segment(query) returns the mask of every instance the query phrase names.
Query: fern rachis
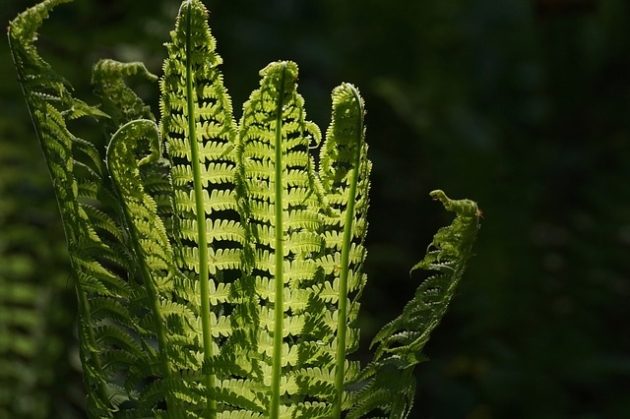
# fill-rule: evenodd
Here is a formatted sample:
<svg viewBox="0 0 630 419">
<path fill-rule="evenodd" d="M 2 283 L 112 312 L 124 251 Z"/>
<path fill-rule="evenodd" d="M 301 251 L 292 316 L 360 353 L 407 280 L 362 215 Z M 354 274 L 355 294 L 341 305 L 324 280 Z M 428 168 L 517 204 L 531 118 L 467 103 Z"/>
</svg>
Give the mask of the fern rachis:
<svg viewBox="0 0 630 419">
<path fill-rule="evenodd" d="M 193 178 L 193 185 L 195 204 L 197 235 L 199 242 L 206 236 L 206 229 L 203 191 L 201 181 L 201 164 L 199 154 L 196 127 L 196 111 L 194 99 L 194 75 L 192 65 L 192 37 L 191 30 L 193 13 L 191 2 L 181 7 L 187 7 L 185 25 L 185 57 L 186 107 L 188 123 L 188 144 L 190 149 Z M 198 262 L 201 305 L 202 335 L 203 340 L 204 362 L 211 362 L 213 356 L 212 339 L 212 334 L 209 315 L 210 311 L 208 284 L 208 247 L 200 244 Z M 215 375 L 206 373 L 207 399 L 207 406 L 210 418 L 215 417 L 216 403 L 211 390 L 215 387 Z"/>
<path fill-rule="evenodd" d="M 283 218 L 283 172 L 282 133 L 282 112 L 284 105 L 284 95 L 282 91 L 277 95 L 275 109 L 276 117 L 274 131 L 275 169 L 274 178 L 275 192 L 273 203 L 275 210 L 274 224 L 275 228 L 275 241 L 274 245 L 275 255 L 275 292 L 274 313 L 272 381 L 271 386 L 272 399 L 269 410 L 270 417 L 275 417 L 279 415 L 280 395 L 280 386 L 282 354 L 284 312 L 283 308 L 284 280 L 283 269 L 284 259 L 283 242 L 285 238 Z M 284 87 L 287 71 L 287 64 L 281 64 L 279 85 Z"/>
<path fill-rule="evenodd" d="M 221 61 L 207 23 L 207 13 L 200 0 L 184 0 L 168 45 L 160 86 L 160 119 L 158 128 L 152 112 L 125 83 L 125 77 L 138 73 L 155 80 L 140 63 L 125 64 L 105 59 L 95 66 L 93 81 L 105 112 L 75 98 L 64 82 L 37 53 L 34 44 L 36 32 L 49 10 L 67 0 L 47 0 L 23 13 L 10 24 L 9 38 L 19 76 L 52 177 L 66 231 L 79 302 L 81 348 L 91 417 L 258 418 L 408 416 L 413 401 L 413 367 L 421 360 L 420 351 L 445 311 L 467 262 L 478 227 L 477 207 L 471 200 L 452 201 L 439 191 L 432 194 L 456 215 L 453 223 L 437 232 L 429 251 L 417 267 L 431 272 L 398 318 L 386 325 L 373 341 L 377 348 L 373 361 L 363 368 L 348 358 L 358 345 L 357 319 L 360 294 L 367 280 L 363 269 L 371 168 L 365 138 L 363 99 L 356 88 L 346 82 L 332 91 L 333 118 L 322 143 L 318 165 L 309 150 L 322 139 L 319 128 L 305 117 L 304 101 L 297 90 L 298 68 L 292 61 L 275 62 L 261 70 L 261 83 L 244 105 L 241 121 L 236 123 L 219 68 Z M 97 148 L 98 138 L 78 139 L 68 130 L 67 121 L 80 117 L 90 117 L 103 124 L 109 144 L 106 151 Z"/>
</svg>

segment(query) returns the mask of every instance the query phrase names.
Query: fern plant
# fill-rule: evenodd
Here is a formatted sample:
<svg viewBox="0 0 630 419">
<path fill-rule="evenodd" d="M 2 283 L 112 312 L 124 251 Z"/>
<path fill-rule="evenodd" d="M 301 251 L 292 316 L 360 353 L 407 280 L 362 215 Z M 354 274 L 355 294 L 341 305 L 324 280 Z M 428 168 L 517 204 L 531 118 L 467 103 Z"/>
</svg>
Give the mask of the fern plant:
<svg viewBox="0 0 630 419">
<path fill-rule="evenodd" d="M 429 271 L 401 315 L 385 326 L 372 342 L 376 349 L 372 362 L 363 368 L 349 357 L 358 347 L 357 320 L 360 296 L 367 280 L 363 270 L 371 169 L 365 141 L 364 104 L 358 90 L 347 82 L 332 90 L 332 120 L 324 141 L 318 127 L 307 119 L 303 99 L 297 91 L 298 68 L 292 61 L 275 62 L 262 69 L 260 85 L 245 104 L 238 124 L 219 69 L 221 61 L 207 23 L 207 11 L 199 0 L 184 0 L 171 36 L 160 82 L 160 121 L 125 82 L 129 76 L 158 80 L 141 64 L 102 60 L 94 67 L 93 80 L 99 108 L 74 97 L 70 85 L 39 56 L 34 44 L 39 27 L 52 8 L 69 0 L 47 0 L 19 15 L 9 26 L 9 40 L 19 78 L 50 171 L 66 233 L 79 305 L 81 350 L 90 416 L 124 418 L 318 418 L 407 417 L 412 407 L 414 388 L 413 369 L 422 359 L 421 351 L 446 309 L 467 262 L 479 225 L 479 212 L 474 201 L 449 199 L 441 190 L 431 194 L 456 216 L 452 224 L 437 231 L 425 258 L 413 268 Z M 72 133 L 75 119 L 95 120 L 102 128 L 107 148 L 98 137 L 84 139 Z M 321 145 L 318 164 L 309 151 Z"/>
</svg>

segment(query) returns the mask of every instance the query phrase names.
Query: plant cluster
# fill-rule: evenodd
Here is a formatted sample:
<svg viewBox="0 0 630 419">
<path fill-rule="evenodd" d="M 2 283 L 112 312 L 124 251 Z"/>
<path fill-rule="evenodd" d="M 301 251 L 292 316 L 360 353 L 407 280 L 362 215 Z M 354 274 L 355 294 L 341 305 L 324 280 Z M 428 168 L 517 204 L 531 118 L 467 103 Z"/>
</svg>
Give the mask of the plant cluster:
<svg viewBox="0 0 630 419">
<path fill-rule="evenodd" d="M 364 271 L 371 166 L 365 141 L 364 104 L 357 88 L 345 82 L 332 92 L 332 119 L 323 141 L 319 128 L 305 117 L 304 100 L 297 91 L 298 66 L 290 61 L 273 62 L 262 70 L 260 85 L 245 104 L 238 124 L 219 69 L 221 61 L 207 23 L 207 11 L 199 0 L 184 0 L 171 36 L 160 82 L 160 121 L 126 82 L 132 76 L 158 81 L 142 64 L 101 60 L 93 69 L 93 85 L 101 105 L 95 107 L 73 96 L 72 87 L 39 56 L 35 44 L 38 29 L 52 8 L 69 0 L 47 0 L 16 17 L 9 26 L 9 39 L 18 75 L 48 165 L 65 230 L 78 301 L 81 356 L 91 417 L 140 418 L 315 418 L 408 417 L 414 400 L 413 367 L 423 360 L 421 350 L 444 313 L 466 266 L 479 225 L 479 212 L 474 201 L 449 199 L 441 190 L 431 194 L 456 216 L 451 225 L 438 230 L 423 260 L 413 268 L 429 272 L 401 314 L 376 334 L 374 360 L 363 368 L 348 356 L 357 350 L 359 299 L 367 280 Z M 88 119 L 100 125 L 102 135 L 80 138 L 79 122 Z M 309 151 L 320 147 L 317 160 Z"/>
</svg>

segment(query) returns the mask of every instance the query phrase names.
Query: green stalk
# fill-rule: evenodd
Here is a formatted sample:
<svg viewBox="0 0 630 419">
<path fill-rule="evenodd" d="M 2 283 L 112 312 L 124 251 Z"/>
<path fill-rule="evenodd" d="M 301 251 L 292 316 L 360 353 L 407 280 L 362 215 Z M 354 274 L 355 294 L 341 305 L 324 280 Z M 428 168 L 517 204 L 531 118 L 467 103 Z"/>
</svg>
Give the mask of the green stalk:
<svg viewBox="0 0 630 419">
<path fill-rule="evenodd" d="M 359 94 L 354 87 L 351 87 L 356 99 L 361 107 L 358 122 L 355 154 L 354 155 L 353 167 L 350 172 L 350 187 L 348 193 L 347 206 L 345 216 L 342 246 L 340 279 L 339 290 L 339 302 L 337 322 L 337 340 L 336 359 L 335 382 L 335 401 L 334 405 L 333 418 L 341 418 L 341 408 L 343 392 L 345 369 L 347 325 L 347 304 L 349 264 L 350 250 L 351 249 L 356 195 L 359 168 L 361 156 L 361 142 L 363 130 L 363 111 Z"/>
<path fill-rule="evenodd" d="M 192 6 L 190 2 L 188 6 L 186 40 L 186 89 L 189 130 L 189 139 L 191 150 L 191 154 L 197 225 L 199 260 L 199 275 L 201 299 L 201 315 L 203 340 L 204 362 L 209 363 L 213 356 L 212 340 L 210 318 L 209 290 L 208 253 L 204 199 L 201 181 L 201 172 L 196 132 L 195 107 L 193 100 L 193 75 L 191 59 L 191 26 Z M 216 401 L 213 396 L 215 384 L 215 377 L 213 373 L 206 373 L 205 378 L 207 399 L 208 419 L 216 418 Z"/>
<path fill-rule="evenodd" d="M 283 271 L 283 241 L 284 237 L 283 218 L 283 204 L 282 200 L 283 188 L 282 139 L 282 114 L 284 95 L 284 89 L 286 69 L 286 65 L 284 65 L 280 80 L 280 89 L 277 100 L 276 108 L 275 145 L 275 260 L 275 294 L 274 317 L 274 333 L 273 356 L 271 390 L 272 394 L 271 404 L 269 410 L 270 418 L 274 419 L 279 418 L 281 366 L 282 359 L 283 325 L 284 316 L 283 307 L 283 292 L 284 288 Z"/>
</svg>

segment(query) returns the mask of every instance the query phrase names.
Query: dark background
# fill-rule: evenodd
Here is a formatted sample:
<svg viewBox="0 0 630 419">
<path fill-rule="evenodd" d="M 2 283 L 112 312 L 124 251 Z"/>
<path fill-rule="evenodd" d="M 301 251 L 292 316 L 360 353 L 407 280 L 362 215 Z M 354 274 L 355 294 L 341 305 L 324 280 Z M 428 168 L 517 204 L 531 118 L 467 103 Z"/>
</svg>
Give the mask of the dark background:
<svg viewBox="0 0 630 419">
<path fill-rule="evenodd" d="M 223 69 L 238 117 L 242 103 L 258 83 L 258 70 L 274 59 L 292 59 L 300 65 L 300 86 L 311 119 L 325 129 L 329 121 L 331 89 L 344 80 L 358 85 L 367 102 L 368 141 L 374 166 L 367 269 L 370 278 L 362 310 L 363 352 L 377 328 L 397 314 L 417 285 L 407 271 L 420 258 L 437 227 L 450 219 L 427 195 L 430 190 L 441 187 L 454 198 L 467 197 L 477 200 L 485 215 L 474 257 L 449 312 L 425 350 L 431 361 L 418 366 L 417 418 L 630 418 L 630 163 L 630 3 L 626 0 L 305 0 L 229 1 L 205 0 L 211 12 L 210 24 L 225 62 Z M 176 0 L 84 0 L 60 7 L 44 28 L 40 42 L 45 58 L 74 84 L 79 96 L 91 102 L 89 83 L 91 63 L 102 57 L 144 61 L 152 72 L 160 74 L 165 42 L 180 3 Z M 29 169 L 46 175 L 5 44 L 0 49 L 0 140 L 22 145 Z M 0 0 L 0 21 L 5 22 L 34 1 Z M 45 186 L 34 197 L 33 206 L 52 198 Z M 156 89 L 144 93 L 153 104 L 157 103 Z M 34 279 L 45 285 L 47 275 L 34 274 Z"/>
</svg>

